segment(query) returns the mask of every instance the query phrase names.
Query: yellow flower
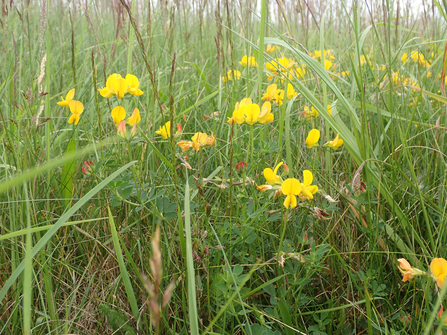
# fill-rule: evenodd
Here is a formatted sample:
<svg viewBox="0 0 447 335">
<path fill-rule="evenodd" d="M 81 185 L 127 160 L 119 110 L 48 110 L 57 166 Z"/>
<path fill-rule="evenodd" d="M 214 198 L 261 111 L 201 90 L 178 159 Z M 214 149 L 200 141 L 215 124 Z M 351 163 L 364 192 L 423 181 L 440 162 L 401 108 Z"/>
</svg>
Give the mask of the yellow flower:
<svg viewBox="0 0 447 335">
<path fill-rule="evenodd" d="M 139 89 L 139 85 L 140 85 L 138 78 L 135 75 L 127 74 L 125 79 L 128 85 L 128 93 L 135 96 L 139 96 L 143 94 L 143 91 Z"/>
<path fill-rule="evenodd" d="M 126 80 L 127 79 L 122 78 L 120 74 L 118 74 L 114 73 L 108 77 L 105 88 L 99 89 L 100 94 L 104 97 L 109 99 L 112 95 L 116 94 L 117 98 L 120 99 L 128 92 L 128 88 L 129 86 Z"/>
<path fill-rule="evenodd" d="M 324 68 L 327 70 L 329 70 L 332 66 L 332 62 L 326 59 L 325 58 L 324 64 Z"/>
<path fill-rule="evenodd" d="M 255 59 L 255 57 L 251 56 L 252 57 L 247 57 L 247 55 L 244 55 L 242 59 L 239 63 L 243 66 L 245 67 L 248 64 L 249 67 L 254 67 L 258 68 L 258 65 Z"/>
<path fill-rule="evenodd" d="M 126 115 L 125 109 L 124 108 L 120 106 L 117 106 L 111 110 L 111 115 L 115 124 L 115 126 L 119 126 L 118 125 L 121 121 L 125 119 Z"/>
<path fill-rule="evenodd" d="M 260 114 L 260 109 L 259 105 L 255 104 L 248 104 L 246 105 L 242 105 L 239 110 L 239 112 L 243 113 L 245 116 L 245 122 L 251 125 L 251 126 L 255 123 L 256 123 L 258 119 L 258 115 Z"/>
<path fill-rule="evenodd" d="M 117 133 L 120 137 L 125 138 L 127 137 L 126 123 L 124 120 L 120 122 L 117 127 Z"/>
<path fill-rule="evenodd" d="M 289 83 L 288 85 L 287 94 L 287 99 L 291 99 L 297 95 L 297 93 L 298 92 L 294 91 L 294 87 Z"/>
<path fill-rule="evenodd" d="M 343 144 L 343 140 L 341 139 L 339 139 L 339 134 L 337 134 L 336 138 L 333 140 L 327 143 L 327 147 L 328 146 L 331 148 L 336 150 L 337 149 Z"/>
<path fill-rule="evenodd" d="M 331 107 L 330 103 L 329 105 L 327 105 L 328 114 L 332 116 Z"/>
<path fill-rule="evenodd" d="M 207 134 L 205 133 L 198 132 L 194 134 L 194 135 L 191 139 L 193 143 L 193 148 L 195 151 L 199 151 L 200 147 L 208 144 L 209 138 Z"/>
<path fill-rule="evenodd" d="M 430 269 L 436 281 L 439 288 L 442 288 L 444 284 L 446 275 L 447 275 L 447 262 L 445 259 L 441 258 L 434 258 L 430 264 Z"/>
<path fill-rule="evenodd" d="M 57 103 L 59 105 L 63 107 L 69 107 L 69 105 L 73 98 L 75 93 L 75 89 L 74 88 L 68 92 L 64 101 L 63 97 L 61 97 L 61 101 Z"/>
<path fill-rule="evenodd" d="M 263 171 L 264 176 L 266 180 L 266 184 L 273 185 L 277 184 L 281 184 L 282 181 L 280 176 L 277 175 L 278 170 L 283 164 L 283 162 L 281 162 L 276 166 L 274 172 L 273 170 L 269 168 L 265 168 Z"/>
<path fill-rule="evenodd" d="M 284 181 L 281 186 L 281 192 L 285 195 L 287 196 L 283 204 L 287 208 L 292 207 L 292 208 L 296 207 L 297 203 L 296 195 L 297 195 L 302 191 L 302 187 L 300 182 L 297 179 L 293 178 L 289 178 Z"/>
<path fill-rule="evenodd" d="M 172 122 L 168 121 L 157 131 L 156 130 L 156 134 L 161 135 L 163 139 L 166 139 L 171 136 L 171 123 Z"/>
<path fill-rule="evenodd" d="M 233 116 L 232 117 L 228 119 L 228 123 L 233 124 L 231 123 L 241 124 L 245 122 L 245 118 L 243 110 L 242 112 L 238 105 L 237 104 L 237 110 L 236 108 L 233 112 Z"/>
<path fill-rule="evenodd" d="M 318 142 L 320 137 L 320 131 L 316 129 L 312 129 L 309 133 L 306 139 L 306 144 L 309 149 L 317 145 Z"/>
<path fill-rule="evenodd" d="M 270 101 L 274 99 L 276 90 L 277 90 L 277 84 L 272 84 L 267 87 L 267 92 L 263 94 L 262 100 Z"/>
<path fill-rule="evenodd" d="M 274 52 L 275 51 L 275 47 L 274 46 L 269 44 L 266 49 L 265 52 L 270 53 Z"/>
<path fill-rule="evenodd" d="M 284 98 L 284 94 L 285 94 L 284 90 L 276 90 L 274 95 L 275 101 L 280 107 L 282 105 L 282 101 Z"/>
<path fill-rule="evenodd" d="M 317 111 L 312 105 L 310 110 L 306 104 L 304 107 L 305 116 L 308 118 L 314 117 L 318 117 L 319 115 L 318 111 Z"/>
<path fill-rule="evenodd" d="M 405 52 L 401 58 L 402 63 L 405 64 L 408 62 L 408 54 Z"/>
<path fill-rule="evenodd" d="M 84 107 L 82 103 L 78 101 L 72 100 L 71 100 L 69 104 L 69 107 L 70 111 L 72 114 L 69 119 L 67 123 L 71 124 L 74 122 L 75 125 L 77 125 L 80 119 L 80 114 L 82 114 Z"/>
<path fill-rule="evenodd" d="M 193 148 L 193 142 L 189 141 L 181 141 L 176 144 L 181 148 L 183 152 L 188 151 L 192 146 Z"/>
<path fill-rule="evenodd" d="M 211 135 L 212 136 L 208 136 L 207 143 L 207 145 L 213 147 L 215 144 L 215 138 L 212 132 Z"/>
<path fill-rule="evenodd" d="M 272 122 L 274 120 L 274 116 L 271 112 L 271 104 L 269 101 L 265 101 L 263 105 L 260 113 L 258 117 L 258 122 L 262 124 L 264 124 Z"/>
<path fill-rule="evenodd" d="M 264 184 L 266 185 L 261 185 L 256 187 L 257 189 L 258 190 L 262 192 L 266 192 L 267 190 L 271 190 L 273 187 L 270 185 Z"/>
<path fill-rule="evenodd" d="M 403 277 L 403 282 L 405 282 L 417 276 L 425 275 L 425 273 L 417 268 L 413 268 L 407 260 L 403 258 L 399 258 L 401 259 L 398 259 L 399 264 L 398 267 L 399 271 L 402 273 Z"/>
<path fill-rule="evenodd" d="M 295 74 L 298 79 L 299 79 L 303 77 L 305 73 L 305 69 L 301 67 L 298 67 L 298 65 L 295 69 Z"/>
<path fill-rule="evenodd" d="M 229 70 L 226 76 L 222 77 L 222 79 L 224 82 L 228 80 L 229 81 L 236 79 L 234 80 L 240 79 L 241 75 L 241 72 L 238 70 Z"/>
<path fill-rule="evenodd" d="M 140 113 L 138 108 L 135 108 L 132 115 L 127 119 L 127 124 L 133 126 L 137 124 L 141 121 L 141 118 Z"/>
<path fill-rule="evenodd" d="M 303 200 L 306 199 L 308 200 L 313 199 L 313 194 L 315 194 L 318 190 L 318 186 L 314 185 L 311 185 L 313 180 L 313 176 L 311 171 L 307 170 L 303 170 L 303 179 L 302 188 L 300 196 Z"/>
</svg>

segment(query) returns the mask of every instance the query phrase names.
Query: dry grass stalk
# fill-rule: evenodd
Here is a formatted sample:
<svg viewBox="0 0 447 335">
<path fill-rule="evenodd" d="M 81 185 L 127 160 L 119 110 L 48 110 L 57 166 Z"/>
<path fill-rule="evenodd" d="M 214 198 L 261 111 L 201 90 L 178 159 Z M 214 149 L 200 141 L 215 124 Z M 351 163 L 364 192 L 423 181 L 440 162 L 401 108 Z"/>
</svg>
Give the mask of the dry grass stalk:
<svg viewBox="0 0 447 335">
<path fill-rule="evenodd" d="M 159 301 L 159 294 L 162 278 L 163 271 L 162 266 L 162 253 L 160 247 L 160 229 L 158 225 L 152 240 L 153 255 L 149 262 L 151 270 L 152 279 L 152 283 L 147 276 L 143 274 L 142 276 L 144 283 L 144 285 L 150 296 L 148 304 L 151 317 L 151 322 L 157 334 L 159 334 L 159 330 L 161 318 L 160 313 L 168 304 L 172 296 L 173 291 L 175 287 L 175 281 L 172 281 L 162 295 L 162 301 L 160 306 Z"/>
</svg>

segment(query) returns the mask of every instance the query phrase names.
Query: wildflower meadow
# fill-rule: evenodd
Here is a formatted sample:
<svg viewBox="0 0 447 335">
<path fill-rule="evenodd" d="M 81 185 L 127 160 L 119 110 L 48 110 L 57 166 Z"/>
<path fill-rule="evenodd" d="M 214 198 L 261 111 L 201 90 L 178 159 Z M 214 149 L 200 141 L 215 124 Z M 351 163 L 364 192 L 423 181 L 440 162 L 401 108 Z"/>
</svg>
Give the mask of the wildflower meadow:
<svg viewBox="0 0 447 335">
<path fill-rule="evenodd" d="M 441 0 L 83 0 L 1 0 L 0 7 L 0 219 L 0 334 L 126 334 L 244 334 L 248 335 L 441 334 L 447 333 L 447 96 L 447 1 Z"/>
</svg>

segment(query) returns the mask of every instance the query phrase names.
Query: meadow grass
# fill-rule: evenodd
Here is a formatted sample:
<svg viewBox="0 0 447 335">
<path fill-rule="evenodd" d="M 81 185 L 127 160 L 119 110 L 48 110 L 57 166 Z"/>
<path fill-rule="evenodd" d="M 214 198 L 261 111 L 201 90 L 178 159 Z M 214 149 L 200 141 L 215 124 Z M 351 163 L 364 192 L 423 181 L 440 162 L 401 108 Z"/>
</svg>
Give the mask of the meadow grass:
<svg viewBox="0 0 447 335">
<path fill-rule="evenodd" d="M 0 247 L 0 334 L 440 334 L 447 323 L 441 312 L 447 291 L 446 230 L 446 122 L 445 71 L 447 2 L 438 1 L 415 8 L 411 1 L 344 2 L 308 1 L 181 1 L 102 0 L 88 1 L 30 1 L 1 3 L 0 123 Z M 57 105 L 71 91 L 84 108 L 81 114 L 74 104 Z M 131 92 L 129 81 L 113 78 L 114 74 L 137 76 L 140 85 Z M 132 121 L 137 107 L 142 120 Z M 124 83 L 123 91 L 112 83 Z"/>
</svg>

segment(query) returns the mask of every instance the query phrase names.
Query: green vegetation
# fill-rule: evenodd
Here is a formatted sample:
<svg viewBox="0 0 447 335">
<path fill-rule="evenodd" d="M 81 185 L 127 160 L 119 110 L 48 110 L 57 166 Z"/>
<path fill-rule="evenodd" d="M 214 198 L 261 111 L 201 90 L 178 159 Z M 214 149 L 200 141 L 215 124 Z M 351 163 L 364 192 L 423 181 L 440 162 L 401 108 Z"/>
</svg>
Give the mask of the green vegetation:
<svg viewBox="0 0 447 335">
<path fill-rule="evenodd" d="M 447 326 L 443 312 L 447 287 L 443 282 L 447 272 L 447 156 L 445 76 L 447 3 L 439 0 L 412 10 L 406 1 L 361 2 L 283 1 L 202 0 L 146 1 L 138 0 L 2 2 L 1 16 L 0 123 L 0 334 L 401 334 L 440 334 Z"/>
</svg>

